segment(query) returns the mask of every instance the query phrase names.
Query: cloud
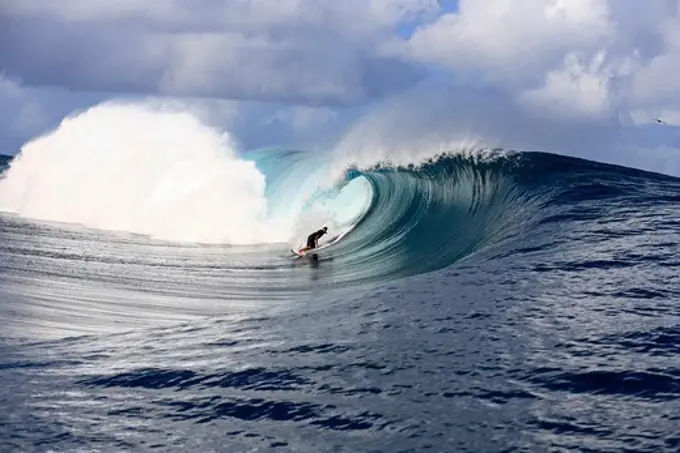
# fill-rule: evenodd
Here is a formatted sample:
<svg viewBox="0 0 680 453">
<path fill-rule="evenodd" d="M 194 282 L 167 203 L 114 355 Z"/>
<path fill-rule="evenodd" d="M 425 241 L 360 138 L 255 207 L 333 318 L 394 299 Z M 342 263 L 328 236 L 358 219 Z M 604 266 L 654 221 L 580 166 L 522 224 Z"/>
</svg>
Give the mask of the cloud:
<svg viewBox="0 0 680 453">
<path fill-rule="evenodd" d="M 0 60 L 8 73 L 21 78 L 26 84 L 40 86 L 56 85 L 72 90 L 108 91 L 183 96 L 202 96 L 245 100 L 276 101 L 310 104 L 353 104 L 380 97 L 413 84 L 422 76 L 416 65 L 378 52 L 380 42 L 389 38 L 398 22 L 435 9 L 434 0 L 382 0 L 338 2 L 328 0 L 242 1 L 211 1 L 198 3 L 186 0 L 165 0 L 149 4 L 130 0 L 104 3 L 73 0 L 58 3 L 41 0 L 28 0 L 4 6 L 7 18 L 2 37 L 5 44 L 0 46 Z"/>
<path fill-rule="evenodd" d="M 122 103 L 138 104 L 143 103 L 160 110 L 187 111 L 199 118 L 203 122 L 220 130 L 229 131 L 241 150 L 277 146 L 301 149 L 330 149 L 350 121 L 358 114 L 349 108 L 341 111 L 327 107 L 311 107 L 272 103 L 251 102 L 208 98 L 186 97 L 177 98 L 157 96 L 120 94 L 112 96 L 100 93 L 73 93 L 63 89 L 26 87 L 15 80 L 0 76 L 0 154 L 14 154 L 29 140 L 56 128 L 65 116 L 73 115 L 112 98 Z"/>
<path fill-rule="evenodd" d="M 610 95 L 610 81 L 617 76 L 617 69 L 606 68 L 604 53 L 599 53 L 589 61 L 585 61 L 577 55 L 572 53 L 566 56 L 562 67 L 548 72 L 542 85 L 536 88 L 530 88 L 520 93 L 518 97 L 529 107 L 539 110 L 551 110 L 556 116 L 567 117 L 571 116 L 580 117 L 584 116 L 597 117 L 609 116 L 610 112 L 613 107 Z"/>
<path fill-rule="evenodd" d="M 675 75 L 680 68 L 680 20 L 677 0 L 656 0 L 645 2 L 629 0 L 527 0 L 520 3 L 506 0 L 461 0 L 457 11 L 442 15 L 432 22 L 419 27 L 407 44 L 405 52 L 413 59 L 448 68 L 457 80 L 467 84 L 490 84 L 507 88 L 533 105 L 542 104 L 557 113 L 556 104 L 567 112 L 579 112 L 585 115 L 619 114 L 621 109 L 632 109 L 666 101 L 680 102 L 680 83 Z"/>
<path fill-rule="evenodd" d="M 421 27 L 415 32 L 409 43 L 409 53 L 413 58 L 443 65 L 454 70 L 459 74 L 476 77 L 483 73 L 484 78 L 505 83 L 525 84 L 537 80 L 543 74 L 557 67 L 568 52 L 576 48 L 582 51 L 594 51 L 603 42 L 610 38 L 613 32 L 605 2 L 598 0 L 577 0 L 567 1 L 526 0 L 519 2 L 507 0 L 460 0 L 458 11 L 442 15 L 434 22 Z"/>
<path fill-rule="evenodd" d="M 25 87 L 15 80 L 4 77 L 0 73 L 0 154 L 14 154 L 26 140 L 44 133 L 58 125 L 62 118 L 75 110 L 86 108 L 103 100 L 104 96 L 94 94 L 75 96 L 63 90 L 40 88 Z"/>
<path fill-rule="evenodd" d="M 646 105 L 680 103 L 680 80 L 677 76 L 680 71 L 680 16 L 676 8 L 673 16 L 667 17 L 660 21 L 659 32 L 663 38 L 662 51 L 652 57 L 648 64 L 640 69 L 634 76 L 632 87 L 633 95 L 638 105 Z"/>
<path fill-rule="evenodd" d="M 58 21 L 64 21 L 81 25 L 95 22 L 101 25 L 107 23 L 133 22 L 149 29 L 179 32 L 194 31 L 235 31 L 269 33 L 300 27 L 335 31 L 348 36 L 367 35 L 391 28 L 400 21 L 432 16 L 438 9 L 437 0 L 347 0 L 341 3 L 331 0 L 280 0 L 273 2 L 269 0 L 205 0 L 199 3 L 188 0 L 158 0 L 151 3 L 135 0 L 123 0 L 116 2 L 93 2 L 89 0 L 67 0 L 56 3 L 51 0 L 26 0 L 4 5 L 5 12 L 8 16 L 23 19 L 41 17 L 50 17 Z"/>
</svg>

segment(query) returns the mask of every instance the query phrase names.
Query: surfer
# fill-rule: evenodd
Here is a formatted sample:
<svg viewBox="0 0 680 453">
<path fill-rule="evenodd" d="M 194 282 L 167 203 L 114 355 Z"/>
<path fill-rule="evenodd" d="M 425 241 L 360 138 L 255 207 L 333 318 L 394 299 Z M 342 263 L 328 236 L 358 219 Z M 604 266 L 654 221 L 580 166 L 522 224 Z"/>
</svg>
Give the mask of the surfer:
<svg viewBox="0 0 680 453">
<path fill-rule="evenodd" d="M 327 233 L 328 228 L 325 225 L 323 228 L 312 233 L 308 236 L 307 241 L 307 245 L 299 250 L 299 253 L 304 253 L 314 248 L 318 247 L 318 240 Z"/>
</svg>

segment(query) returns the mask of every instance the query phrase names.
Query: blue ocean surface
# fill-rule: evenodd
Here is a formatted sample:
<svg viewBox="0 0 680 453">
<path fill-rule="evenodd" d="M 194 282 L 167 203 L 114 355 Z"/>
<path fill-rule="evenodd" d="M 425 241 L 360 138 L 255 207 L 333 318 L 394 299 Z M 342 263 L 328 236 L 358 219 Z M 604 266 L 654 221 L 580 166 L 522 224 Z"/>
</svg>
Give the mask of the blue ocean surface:
<svg viewBox="0 0 680 453">
<path fill-rule="evenodd" d="M 321 186 L 308 169 L 318 167 L 319 154 L 273 149 L 253 151 L 242 156 L 266 177 L 267 212 L 283 226 L 287 211 L 315 213 L 321 205 L 331 234 L 322 241 L 318 262 L 295 258 L 289 250 L 300 243 L 280 241 L 179 241 L 163 236 L 172 222 L 161 223 L 157 234 L 84 222 L 73 214 L 56 178 L 61 167 L 51 166 L 39 180 L 51 190 L 18 192 L 16 181 L 37 171 L 30 157 L 4 158 L 0 190 L 13 196 L 0 216 L 0 441 L 1 452 L 143 451 L 240 452 L 678 452 L 680 441 L 680 179 L 546 152 L 446 153 L 406 164 L 381 161 L 342 168 L 338 179 Z M 187 214 L 196 228 L 171 230 L 196 232 L 208 222 Z M 115 209 L 102 201 L 100 219 Z M 321 226 L 312 222 L 295 240 Z M 127 197 L 127 179 L 115 190 Z M 140 213 L 157 207 L 147 200 Z M 237 221 L 227 217 L 224 229 Z"/>
</svg>

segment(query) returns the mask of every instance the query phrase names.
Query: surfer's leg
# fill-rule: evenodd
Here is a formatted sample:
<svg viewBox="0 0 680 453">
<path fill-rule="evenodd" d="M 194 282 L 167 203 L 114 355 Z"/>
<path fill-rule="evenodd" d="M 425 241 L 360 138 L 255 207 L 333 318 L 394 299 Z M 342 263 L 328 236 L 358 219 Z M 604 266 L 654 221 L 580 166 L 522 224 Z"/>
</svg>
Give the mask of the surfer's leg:
<svg viewBox="0 0 680 453">
<path fill-rule="evenodd" d="M 307 241 L 307 245 L 298 251 L 301 253 L 303 253 L 314 248 L 315 248 L 316 244 L 314 239 L 310 237 Z"/>
</svg>

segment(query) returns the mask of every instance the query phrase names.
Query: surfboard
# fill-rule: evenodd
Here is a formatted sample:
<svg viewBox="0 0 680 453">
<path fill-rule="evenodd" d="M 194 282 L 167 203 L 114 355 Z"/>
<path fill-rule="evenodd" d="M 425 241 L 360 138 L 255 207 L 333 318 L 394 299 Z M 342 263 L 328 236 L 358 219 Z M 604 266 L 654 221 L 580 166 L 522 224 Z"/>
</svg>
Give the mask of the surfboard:
<svg viewBox="0 0 680 453">
<path fill-rule="evenodd" d="M 300 253 L 299 251 L 292 249 L 290 249 L 291 252 L 299 258 L 305 256 L 306 252 Z"/>
<path fill-rule="evenodd" d="M 300 253 L 299 251 L 292 249 L 290 249 L 292 253 L 296 255 L 295 259 L 301 258 L 307 256 L 308 253 L 313 250 L 319 250 L 317 249 L 313 249 L 306 252 Z M 318 261 L 319 258 L 317 253 L 312 253 L 310 256 L 311 260 Z"/>
</svg>

